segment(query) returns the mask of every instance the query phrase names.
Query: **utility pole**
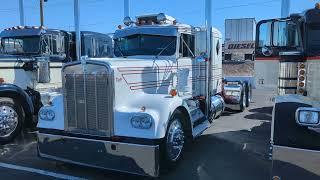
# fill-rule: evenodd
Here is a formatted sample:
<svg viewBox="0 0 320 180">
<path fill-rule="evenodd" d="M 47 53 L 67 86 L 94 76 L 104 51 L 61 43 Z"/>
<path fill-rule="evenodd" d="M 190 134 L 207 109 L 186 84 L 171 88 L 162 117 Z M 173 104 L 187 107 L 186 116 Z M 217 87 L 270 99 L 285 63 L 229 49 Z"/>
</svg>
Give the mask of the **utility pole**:
<svg viewBox="0 0 320 180">
<path fill-rule="evenodd" d="M 76 54 L 77 60 L 80 60 L 81 56 L 81 48 L 80 31 L 80 7 L 79 0 L 74 0 L 74 23 L 75 29 L 76 45 Z"/>
<path fill-rule="evenodd" d="M 44 19 L 43 8 L 44 0 L 40 0 L 40 26 L 43 27 L 44 25 Z"/>
<path fill-rule="evenodd" d="M 282 0 L 281 5 L 281 17 L 284 18 L 289 17 L 290 13 L 290 0 Z"/>
<path fill-rule="evenodd" d="M 205 97 L 206 95 L 206 116 L 209 117 L 210 110 L 211 104 L 211 93 L 210 91 L 211 83 L 212 65 L 211 67 L 212 61 L 211 42 L 212 36 L 211 38 L 212 30 L 212 0 L 205 0 L 205 18 L 206 36 L 206 50 L 208 60 L 206 63 L 206 84 L 205 88 L 206 92 Z"/>
<path fill-rule="evenodd" d="M 129 0 L 124 0 L 124 17 L 129 17 L 130 15 L 130 11 L 129 2 L 130 4 Z"/>
<path fill-rule="evenodd" d="M 20 25 L 23 26 L 25 25 L 25 21 L 24 10 L 24 0 L 19 0 L 19 7 L 20 21 Z"/>
</svg>

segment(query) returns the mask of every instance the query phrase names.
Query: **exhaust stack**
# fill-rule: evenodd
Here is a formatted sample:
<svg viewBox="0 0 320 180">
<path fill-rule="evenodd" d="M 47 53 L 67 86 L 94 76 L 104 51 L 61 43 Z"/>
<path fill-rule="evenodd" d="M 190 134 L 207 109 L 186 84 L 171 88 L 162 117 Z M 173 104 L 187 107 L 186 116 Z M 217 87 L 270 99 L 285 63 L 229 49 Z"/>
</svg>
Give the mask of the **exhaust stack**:
<svg viewBox="0 0 320 180">
<path fill-rule="evenodd" d="M 212 1 L 210 0 L 205 0 L 205 24 L 207 33 L 206 42 L 206 51 L 208 59 L 206 67 L 206 85 L 205 89 L 206 103 L 206 116 L 209 117 L 211 105 L 211 94 L 210 90 L 211 84 L 212 60 L 211 43 L 212 37 L 211 39 L 212 29 Z"/>
<path fill-rule="evenodd" d="M 76 49 L 76 54 L 77 60 L 80 60 L 81 56 L 81 42 L 80 37 L 81 39 L 80 30 L 80 7 L 79 0 L 74 0 L 74 19 L 75 33 Z"/>
</svg>

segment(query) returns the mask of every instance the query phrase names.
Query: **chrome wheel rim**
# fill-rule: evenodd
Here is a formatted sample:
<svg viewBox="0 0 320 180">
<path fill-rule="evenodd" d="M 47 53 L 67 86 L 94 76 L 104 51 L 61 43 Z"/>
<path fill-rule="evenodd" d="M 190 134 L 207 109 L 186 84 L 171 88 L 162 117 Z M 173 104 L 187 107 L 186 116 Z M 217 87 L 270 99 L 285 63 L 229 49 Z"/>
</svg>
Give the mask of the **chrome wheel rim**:
<svg viewBox="0 0 320 180">
<path fill-rule="evenodd" d="M 168 130 L 167 140 L 166 141 L 167 151 L 168 157 L 169 157 L 171 161 L 176 161 L 179 157 L 182 151 L 184 144 L 184 134 L 182 125 L 178 119 L 175 119 L 171 124 Z"/>
<path fill-rule="evenodd" d="M 11 107 L 7 106 L 0 106 L 0 137 L 7 137 L 11 135 L 15 130 L 17 128 L 18 122 L 18 115 L 16 111 Z"/>
</svg>

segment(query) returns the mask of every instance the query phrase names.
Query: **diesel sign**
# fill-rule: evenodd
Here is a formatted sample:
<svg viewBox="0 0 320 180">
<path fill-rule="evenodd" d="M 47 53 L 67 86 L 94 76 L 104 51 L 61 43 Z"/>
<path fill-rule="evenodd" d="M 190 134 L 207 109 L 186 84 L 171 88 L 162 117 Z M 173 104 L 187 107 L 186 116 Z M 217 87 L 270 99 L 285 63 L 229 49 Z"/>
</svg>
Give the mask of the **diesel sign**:
<svg viewBox="0 0 320 180">
<path fill-rule="evenodd" d="M 254 43 L 239 43 L 235 44 L 230 44 L 228 45 L 228 49 L 254 49 Z"/>
</svg>

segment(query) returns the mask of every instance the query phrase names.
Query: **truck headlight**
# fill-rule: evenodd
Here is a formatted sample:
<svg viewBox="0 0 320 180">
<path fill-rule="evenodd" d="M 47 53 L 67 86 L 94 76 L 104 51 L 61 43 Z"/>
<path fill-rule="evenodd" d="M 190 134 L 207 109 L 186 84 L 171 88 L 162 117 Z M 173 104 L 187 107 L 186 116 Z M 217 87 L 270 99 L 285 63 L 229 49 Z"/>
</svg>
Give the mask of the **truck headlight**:
<svg viewBox="0 0 320 180">
<path fill-rule="evenodd" d="M 42 120 L 46 120 L 51 121 L 53 120 L 55 116 L 55 112 L 53 110 L 47 109 L 41 109 L 39 113 L 39 118 Z"/>
<path fill-rule="evenodd" d="M 140 129 L 150 129 L 152 125 L 153 121 L 153 119 L 150 115 L 146 114 L 142 114 L 138 115 L 134 115 L 131 119 L 131 123 L 132 127 Z"/>
<path fill-rule="evenodd" d="M 320 109 L 316 108 L 305 107 L 301 107 L 296 110 L 296 122 L 301 125 L 304 126 L 319 126 L 319 117 Z"/>
</svg>

